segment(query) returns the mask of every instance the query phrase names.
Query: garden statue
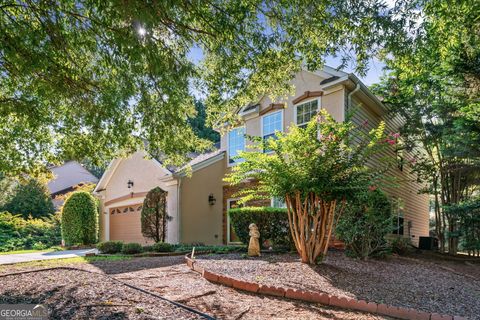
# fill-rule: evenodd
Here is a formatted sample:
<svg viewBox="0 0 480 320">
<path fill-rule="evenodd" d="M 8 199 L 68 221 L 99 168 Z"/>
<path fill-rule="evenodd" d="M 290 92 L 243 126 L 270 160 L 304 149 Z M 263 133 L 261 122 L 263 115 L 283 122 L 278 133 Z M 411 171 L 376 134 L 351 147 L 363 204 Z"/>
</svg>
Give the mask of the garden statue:
<svg viewBox="0 0 480 320">
<path fill-rule="evenodd" d="M 249 233 L 250 239 L 248 249 L 248 256 L 260 256 L 260 246 L 259 241 L 260 235 L 257 225 L 253 223 L 249 225 Z"/>
</svg>

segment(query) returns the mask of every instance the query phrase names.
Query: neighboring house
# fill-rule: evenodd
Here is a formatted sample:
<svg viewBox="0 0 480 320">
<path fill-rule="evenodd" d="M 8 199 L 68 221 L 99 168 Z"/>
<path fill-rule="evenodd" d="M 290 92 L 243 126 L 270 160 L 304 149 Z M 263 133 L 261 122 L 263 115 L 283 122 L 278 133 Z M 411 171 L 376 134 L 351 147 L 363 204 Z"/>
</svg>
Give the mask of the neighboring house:
<svg viewBox="0 0 480 320">
<path fill-rule="evenodd" d="M 323 70 L 316 72 L 302 71 L 292 80 L 295 87 L 295 94 L 284 101 L 270 101 L 267 97 L 238 111 L 244 120 L 242 126 L 233 129 L 221 137 L 220 149 L 209 153 L 200 155 L 192 159 L 189 164 L 193 170 L 191 176 L 185 176 L 182 171 L 165 168 L 160 162 L 150 157 L 144 152 L 137 152 L 127 158 L 117 159 L 112 162 L 96 187 L 95 193 L 101 200 L 102 207 L 101 228 L 101 240 L 121 240 L 127 242 L 149 243 L 141 234 L 140 217 L 142 203 L 147 192 L 157 186 L 168 192 L 167 201 L 167 211 L 171 218 L 167 226 L 167 243 L 187 243 L 224 244 L 237 242 L 227 215 L 227 209 L 238 206 L 238 199 L 233 197 L 241 186 L 231 186 L 222 181 L 224 177 L 236 163 L 232 158 L 249 143 L 245 138 L 245 134 L 255 136 L 268 137 L 276 131 L 288 130 L 289 125 L 293 123 L 303 125 L 323 107 L 338 121 L 343 121 L 350 110 L 355 110 L 353 120 L 369 130 L 382 120 L 386 121 L 388 129 L 392 131 L 401 125 L 401 121 L 387 114 L 385 107 L 353 74 L 348 74 L 325 66 Z M 403 170 L 403 158 L 402 151 L 389 150 L 384 155 L 399 159 L 398 165 L 391 169 L 390 175 L 397 177 L 397 187 L 385 188 L 393 200 L 395 219 L 400 234 L 411 239 L 414 244 L 418 243 L 419 236 L 428 236 L 428 226 L 429 216 L 428 195 L 417 194 L 422 186 L 414 182 L 416 177 Z M 250 205 L 264 205 L 283 206 L 282 202 L 275 199 L 269 201 L 258 201 Z M 379 156 L 368 165 L 375 165 L 381 156 Z"/>
<path fill-rule="evenodd" d="M 86 169 L 79 163 L 75 161 L 68 161 L 62 165 L 49 168 L 53 175 L 53 179 L 49 181 L 47 185 L 55 207 L 58 208 L 62 205 L 64 200 L 57 197 L 65 194 L 74 190 L 74 187 L 81 184 L 92 183 L 98 183 L 98 178 L 96 177 Z"/>
</svg>

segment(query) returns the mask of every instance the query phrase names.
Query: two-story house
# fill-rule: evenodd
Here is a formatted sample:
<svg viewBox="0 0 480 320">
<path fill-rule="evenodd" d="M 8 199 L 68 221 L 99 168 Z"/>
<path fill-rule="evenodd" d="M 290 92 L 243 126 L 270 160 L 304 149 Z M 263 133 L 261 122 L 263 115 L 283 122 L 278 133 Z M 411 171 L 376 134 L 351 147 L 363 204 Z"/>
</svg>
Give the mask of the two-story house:
<svg viewBox="0 0 480 320">
<path fill-rule="evenodd" d="M 276 131 L 286 131 L 291 124 L 304 125 L 321 109 L 325 109 L 338 121 L 342 121 L 353 110 L 353 120 L 364 125 L 366 130 L 375 126 L 383 119 L 387 124 L 388 130 L 395 131 L 401 124 L 400 119 L 390 116 L 383 105 L 355 75 L 326 67 L 318 72 L 300 71 L 292 81 L 296 92 L 285 101 L 271 101 L 267 98 L 263 98 L 239 110 L 243 123 L 222 136 L 220 146 L 217 150 L 194 157 L 189 164 L 192 169 L 192 175 L 186 177 L 181 170 L 169 170 L 156 160 L 146 156 L 145 152 L 137 152 L 127 158 L 117 159 L 112 162 L 95 189 L 95 194 L 100 198 L 102 207 L 100 221 L 102 240 L 121 240 L 127 242 L 149 243 L 141 234 L 140 214 L 143 201 L 147 192 L 157 186 L 168 192 L 167 201 L 167 210 L 170 217 L 167 227 L 167 241 L 171 243 L 188 243 L 225 244 L 236 242 L 227 213 L 228 209 L 238 205 L 238 200 L 234 196 L 239 187 L 226 184 L 223 179 L 238 160 L 231 159 L 249 143 L 244 134 L 255 136 L 266 137 L 273 135 Z M 387 156 L 398 160 L 398 165 L 391 168 L 389 175 L 395 178 L 395 183 L 385 189 L 392 199 L 394 204 L 392 210 L 399 234 L 411 239 L 417 245 L 419 236 L 428 236 L 429 208 L 429 196 L 417 193 L 422 186 L 415 182 L 415 177 L 403 168 L 404 155 L 392 149 L 372 160 L 368 165 L 375 165 L 380 157 Z M 283 206 L 282 201 L 271 199 L 271 201 L 259 201 L 253 205 Z"/>
</svg>

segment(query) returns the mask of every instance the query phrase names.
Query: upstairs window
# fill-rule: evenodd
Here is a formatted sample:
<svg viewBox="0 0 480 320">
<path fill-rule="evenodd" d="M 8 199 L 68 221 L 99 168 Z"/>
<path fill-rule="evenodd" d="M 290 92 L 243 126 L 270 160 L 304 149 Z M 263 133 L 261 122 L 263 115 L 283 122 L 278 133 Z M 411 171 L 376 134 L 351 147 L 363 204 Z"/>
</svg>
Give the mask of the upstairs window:
<svg viewBox="0 0 480 320">
<path fill-rule="evenodd" d="M 262 121 L 262 136 L 264 140 L 271 138 L 275 138 L 275 133 L 278 131 L 283 131 L 283 122 L 282 111 L 278 111 L 278 112 L 273 113 L 263 116 Z M 264 152 L 268 152 L 268 150 L 264 150 Z"/>
<path fill-rule="evenodd" d="M 244 127 L 240 127 L 231 130 L 228 135 L 228 149 L 229 163 L 237 163 L 243 161 L 243 159 L 232 159 L 240 153 L 238 152 L 244 151 L 245 149 L 245 129 Z"/>
<path fill-rule="evenodd" d="M 305 127 L 310 120 L 318 113 L 318 107 L 319 103 L 318 99 L 317 99 L 304 103 L 300 104 L 296 106 L 296 124 L 300 127 Z"/>
</svg>

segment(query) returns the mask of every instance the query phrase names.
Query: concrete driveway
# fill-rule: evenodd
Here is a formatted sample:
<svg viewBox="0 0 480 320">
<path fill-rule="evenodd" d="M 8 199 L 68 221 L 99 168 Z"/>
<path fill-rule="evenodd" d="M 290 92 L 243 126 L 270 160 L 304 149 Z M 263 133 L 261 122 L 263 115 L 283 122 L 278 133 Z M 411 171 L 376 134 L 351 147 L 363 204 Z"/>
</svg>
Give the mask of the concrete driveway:
<svg viewBox="0 0 480 320">
<path fill-rule="evenodd" d="M 97 249 L 82 249 L 80 250 L 71 250 L 48 252 L 39 252 L 18 254 L 0 255 L 0 265 L 5 264 L 11 264 L 25 262 L 44 260 L 68 258 L 81 257 L 88 253 L 92 252 L 97 253 Z"/>
</svg>

